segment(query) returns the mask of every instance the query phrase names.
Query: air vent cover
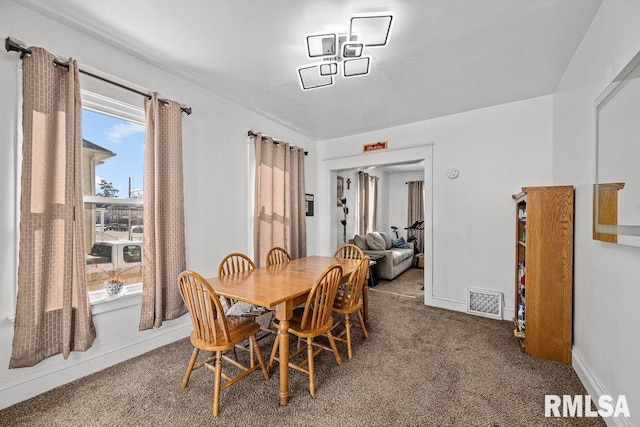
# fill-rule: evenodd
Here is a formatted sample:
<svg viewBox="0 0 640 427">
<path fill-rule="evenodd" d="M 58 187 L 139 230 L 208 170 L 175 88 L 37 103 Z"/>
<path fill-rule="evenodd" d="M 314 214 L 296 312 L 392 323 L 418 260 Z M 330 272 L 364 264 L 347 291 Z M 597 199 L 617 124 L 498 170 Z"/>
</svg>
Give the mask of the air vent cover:
<svg viewBox="0 0 640 427">
<path fill-rule="evenodd" d="M 482 289 L 475 289 L 469 288 L 467 291 L 467 312 L 473 314 L 502 320 L 503 298 L 502 292 Z"/>
</svg>

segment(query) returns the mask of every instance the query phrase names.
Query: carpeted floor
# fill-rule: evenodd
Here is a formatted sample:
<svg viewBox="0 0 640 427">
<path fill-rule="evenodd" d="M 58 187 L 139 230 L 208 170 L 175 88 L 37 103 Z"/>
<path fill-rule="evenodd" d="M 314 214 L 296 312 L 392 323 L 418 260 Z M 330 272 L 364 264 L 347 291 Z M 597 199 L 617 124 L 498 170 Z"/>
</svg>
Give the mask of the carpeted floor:
<svg viewBox="0 0 640 427">
<path fill-rule="evenodd" d="M 327 426 L 553 426 L 604 425 L 601 419 L 586 418 L 548 419 L 544 417 L 544 394 L 586 394 L 571 366 L 538 359 L 523 354 L 512 335 L 510 323 L 424 306 L 421 298 L 409 298 L 380 291 L 370 292 L 370 339 L 364 340 L 359 331 L 355 331 L 354 358 L 347 361 L 345 346 L 339 347 L 346 361 L 338 367 L 329 352 L 325 352 L 316 359 L 316 397 L 308 394 L 308 377 L 296 371 L 290 371 L 290 404 L 284 408 L 278 405 L 278 369 L 267 382 L 258 371 L 221 393 L 221 413 L 215 420 L 211 414 L 213 373 L 206 370 L 195 371 L 186 390 L 179 387 L 191 349 L 187 339 L 176 342 L 0 411 L 0 426 L 162 426 L 249 425 L 284 426 L 312 425 Z M 269 354 L 272 337 L 262 340 L 263 354 Z"/>
<path fill-rule="evenodd" d="M 369 289 L 371 290 L 402 295 L 419 299 L 424 301 L 424 269 L 410 268 L 400 275 L 391 281 L 380 279 L 378 285 Z"/>
</svg>

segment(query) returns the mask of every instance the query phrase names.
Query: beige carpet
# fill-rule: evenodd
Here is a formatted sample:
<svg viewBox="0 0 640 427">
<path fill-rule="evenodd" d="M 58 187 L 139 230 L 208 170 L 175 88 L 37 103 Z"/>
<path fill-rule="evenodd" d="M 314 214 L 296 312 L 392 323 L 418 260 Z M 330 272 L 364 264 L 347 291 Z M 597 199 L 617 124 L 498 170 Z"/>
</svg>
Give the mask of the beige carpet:
<svg viewBox="0 0 640 427">
<path fill-rule="evenodd" d="M 354 357 L 338 367 L 329 353 L 317 357 L 317 396 L 308 395 L 308 377 L 296 371 L 290 373 L 290 404 L 284 408 L 278 405 L 278 370 L 267 382 L 258 371 L 221 393 L 221 414 L 214 420 L 211 415 L 213 373 L 205 370 L 195 372 L 187 389 L 182 390 L 179 386 L 191 349 L 187 339 L 174 343 L 0 411 L 0 426 L 24 427 L 41 426 L 241 426 L 254 425 L 279 426 L 544 426 L 604 425 L 601 419 L 545 419 L 544 414 L 544 394 L 586 394 L 571 366 L 537 359 L 523 354 L 512 335 L 510 323 L 423 306 L 420 298 L 407 298 L 384 292 L 370 292 L 371 337 L 365 341 L 357 330 L 355 334 Z M 263 353 L 267 355 L 271 345 L 263 341 Z M 346 360 L 346 349 L 340 345 L 340 350 Z"/>
<path fill-rule="evenodd" d="M 416 298 L 423 300 L 424 298 L 424 269 L 410 268 L 400 275 L 391 281 L 380 279 L 378 285 L 372 288 L 368 288 L 371 290 L 401 295 Z"/>
</svg>

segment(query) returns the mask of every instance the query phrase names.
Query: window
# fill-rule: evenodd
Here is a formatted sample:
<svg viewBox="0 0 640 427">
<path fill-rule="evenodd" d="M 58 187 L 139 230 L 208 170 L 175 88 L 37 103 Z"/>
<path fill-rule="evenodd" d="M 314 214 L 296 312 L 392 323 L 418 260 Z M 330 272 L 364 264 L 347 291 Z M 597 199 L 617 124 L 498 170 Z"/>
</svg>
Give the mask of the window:
<svg viewBox="0 0 640 427">
<path fill-rule="evenodd" d="M 105 280 L 111 275 L 120 274 L 128 286 L 142 283 L 143 217 L 143 176 L 145 131 L 143 109 L 83 91 L 82 127 L 83 131 L 83 186 L 85 210 L 85 236 L 88 292 L 98 295 L 103 292 Z"/>
</svg>

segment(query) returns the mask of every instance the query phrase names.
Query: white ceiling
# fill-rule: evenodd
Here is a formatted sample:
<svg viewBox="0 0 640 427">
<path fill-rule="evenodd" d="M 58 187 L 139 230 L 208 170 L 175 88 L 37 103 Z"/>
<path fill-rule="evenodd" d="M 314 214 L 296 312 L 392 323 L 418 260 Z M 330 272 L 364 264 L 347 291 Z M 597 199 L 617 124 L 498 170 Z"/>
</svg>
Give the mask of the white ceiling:
<svg viewBox="0 0 640 427">
<path fill-rule="evenodd" d="M 93 1 L 79 0 L 13 0 L 140 57 L 157 66 L 189 80 L 247 108 L 317 140 L 329 139 L 408 123 L 552 93 L 603 0 L 239 0 L 190 0 L 186 1 L 128 0 Z M 295 67 L 311 62 L 306 56 L 304 37 L 306 33 L 320 31 L 347 31 L 351 13 L 391 11 L 395 16 L 389 45 L 373 51 L 371 75 L 347 80 L 339 78 L 332 87 L 303 92 L 299 86 Z"/>
</svg>

